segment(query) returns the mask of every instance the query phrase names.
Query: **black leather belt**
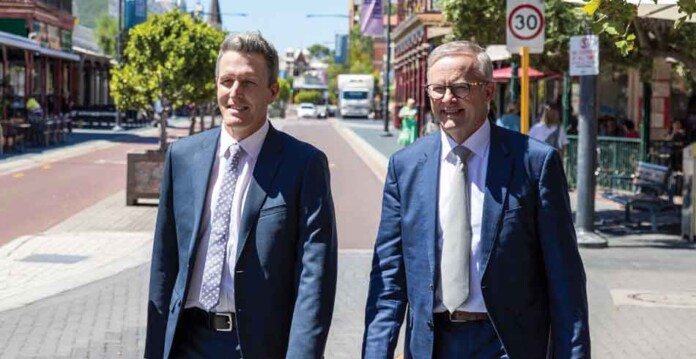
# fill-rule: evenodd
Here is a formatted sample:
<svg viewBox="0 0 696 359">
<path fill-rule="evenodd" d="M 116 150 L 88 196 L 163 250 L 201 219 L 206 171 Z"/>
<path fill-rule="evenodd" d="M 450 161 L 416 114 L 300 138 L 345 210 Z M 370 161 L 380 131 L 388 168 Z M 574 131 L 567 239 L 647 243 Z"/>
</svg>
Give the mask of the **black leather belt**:
<svg viewBox="0 0 696 359">
<path fill-rule="evenodd" d="M 447 310 L 446 312 L 436 313 L 433 314 L 434 319 L 444 321 L 455 323 L 467 322 L 476 321 L 484 321 L 489 320 L 487 313 L 479 312 L 474 312 L 456 311 L 453 313 L 449 313 Z"/>
<path fill-rule="evenodd" d="M 188 308 L 184 310 L 183 315 L 184 319 L 190 322 L 190 323 L 202 326 L 210 330 L 224 332 L 231 332 L 235 327 L 235 313 L 218 313 L 208 312 L 198 308 Z"/>
</svg>

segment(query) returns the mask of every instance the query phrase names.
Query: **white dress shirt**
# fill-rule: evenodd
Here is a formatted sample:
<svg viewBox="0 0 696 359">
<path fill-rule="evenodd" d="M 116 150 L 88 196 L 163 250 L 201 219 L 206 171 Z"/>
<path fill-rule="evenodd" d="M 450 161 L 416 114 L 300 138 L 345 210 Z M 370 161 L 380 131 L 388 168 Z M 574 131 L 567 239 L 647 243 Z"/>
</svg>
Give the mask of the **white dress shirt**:
<svg viewBox="0 0 696 359">
<path fill-rule="evenodd" d="M 220 299 L 218 305 L 212 308 L 213 312 L 235 312 L 234 293 L 234 272 L 238 240 L 243 208 L 255 165 L 269 129 L 269 124 L 267 119 L 263 126 L 252 135 L 238 142 L 223 128 L 221 132 L 217 153 L 209 180 L 204 211 L 199 232 L 200 242 L 197 252 L 185 308 L 197 307 L 202 309 L 204 308 L 199 299 L 212 225 L 212 216 L 222 183 L 222 174 L 229 159 L 229 148 L 232 144 L 239 143 L 242 150 L 240 154 L 240 174 L 236 183 L 230 217 L 228 241 L 226 251 L 225 263 L 223 267 Z M 202 173 L 198 175 L 204 176 L 206 174 Z"/>
<path fill-rule="evenodd" d="M 487 312 L 481 291 L 481 270 L 483 266 L 481 252 L 481 228 L 490 139 L 491 130 L 489 121 L 484 121 L 483 125 L 462 144 L 473 153 L 467 161 L 467 179 L 470 191 L 472 238 L 470 256 L 470 274 L 469 297 L 457 310 L 471 312 Z M 451 181 L 456 174 L 456 156 L 451 150 L 459 145 L 441 130 L 441 157 L 439 181 L 438 206 L 438 258 L 440 264 L 443 245 L 444 226 L 442 213 L 449 211 L 443 199 L 450 195 L 451 187 Z M 437 287 L 435 301 L 434 312 L 443 312 L 447 310 L 442 301 L 442 279 L 440 274 L 437 279 Z"/>
</svg>

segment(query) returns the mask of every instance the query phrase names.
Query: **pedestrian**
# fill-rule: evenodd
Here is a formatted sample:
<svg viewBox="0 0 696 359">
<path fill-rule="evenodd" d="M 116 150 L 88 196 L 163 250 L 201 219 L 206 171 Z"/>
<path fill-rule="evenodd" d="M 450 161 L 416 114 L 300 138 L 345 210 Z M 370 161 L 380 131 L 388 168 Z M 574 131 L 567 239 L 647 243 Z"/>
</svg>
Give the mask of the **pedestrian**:
<svg viewBox="0 0 696 359">
<path fill-rule="evenodd" d="M 407 101 L 406 105 L 401 108 L 398 115 L 401 121 L 401 131 L 399 135 L 398 140 L 399 144 L 406 146 L 416 141 L 417 135 L 417 121 L 416 117 L 417 113 L 417 109 L 415 107 L 415 100 L 410 97 Z"/>
<path fill-rule="evenodd" d="M 435 116 L 440 120 L 441 130 L 394 154 L 390 159 L 384 191 L 381 220 L 374 251 L 366 309 L 366 325 L 362 350 L 364 358 L 392 358 L 403 320 L 408 308 L 404 353 L 406 358 L 585 358 L 591 356 L 585 273 L 577 246 L 563 166 L 558 152 L 521 134 L 491 125 L 486 119 L 487 107 L 495 92 L 492 76 L 492 63 L 485 50 L 470 42 L 457 41 L 438 46 L 428 57 L 427 89 Z"/>
<path fill-rule="evenodd" d="M 569 142 L 565 130 L 562 125 L 560 115 L 560 111 L 556 105 L 552 103 L 546 103 L 543 108 L 541 117 L 539 122 L 534 125 L 529 131 L 529 137 L 539 140 L 559 150 L 563 154 L 565 147 Z"/>
<path fill-rule="evenodd" d="M 267 108 L 278 95 L 278 56 L 276 51 L 259 33 L 237 33 L 227 37 L 221 45 L 215 72 L 218 104 L 223 120 L 222 126 L 173 142 L 166 154 L 152 258 L 145 358 L 322 358 L 333 312 L 337 271 L 337 243 L 334 211 L 327 159 L 323 152 L 274 128 L 267 119 Z"/>
<path fill-rule="evenodd" d="M 506 109 L 506 113 L 497 120 L 496 123 L 499 126 L 510 130 L 520 132 L 520 124 L 521 120 L 519 107 L 516 102 L 512 102 L 508 104 Z"/>
<path fill-rule="evenodd" d="M 623 123 L 624 131 L 623 129 L 624 137 L 627 138 L 639 138 L 640 134 L 635 129 L 635 125 L 632 120 L 628 119 L 624 119 Z"/>
</svg>

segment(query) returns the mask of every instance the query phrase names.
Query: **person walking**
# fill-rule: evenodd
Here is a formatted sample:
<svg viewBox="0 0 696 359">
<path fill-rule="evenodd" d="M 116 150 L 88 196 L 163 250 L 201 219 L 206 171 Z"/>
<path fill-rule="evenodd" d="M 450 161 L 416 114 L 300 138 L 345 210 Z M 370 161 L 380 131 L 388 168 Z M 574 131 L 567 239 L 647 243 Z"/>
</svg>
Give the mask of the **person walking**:
<svg viewBox="0 0 696 359">
<path fill-rule="evenodd" d="M 530 128 L 529 133 L 529 137 L 530 137 L 543 142 L 559 150 L 563 154 L 565 148 L 569 142 L 566 132 L 561 123 L 560 111 L 556 105 L 552 103 L 546 103 L 543 108 L 540 121 Z"/>
<path fill-rule="evenodd" d="M 222 115 L 222 126 L 174 142 L 166 153 L 151 265 L 145 358 L 322 358 L 332 317 L 335 296 L 337 269 L 337 243 L 334 211 L 327 158 L 320 150 L 275 129 L 267 120 L 267 108 L 278 95 L 278 56 L 276 50 L 259 33 L 237 33 L 226 38 L 221 46 L 215 71 L 218 105 Z"/>
<path fill-rule="evenodd" d="M 399 151 L 390 158 L 384 191 L 381 219 L 375 245 L 365 315 L 365 327 L 362 351 L 364 358 L 393 358 L 403 319 L 407 316 L 404 349 L 405 358 L 590 358 L 590 342 L 585 272 L 577 245 L 566 181 L 558 151 L 516 132 L 491 125 L 486 118 L 488 106 L 495 92 L 492 76 L 492 63 L 485 50 L 470 42 L 457 41 L 438 46 L 428 57 L 427 90 L 435 116 L 439 117 L 441 131 L 434 133 Z"/>
<path fill-rule="evenodd" d="M 400 109 L 398 116 L 401 120 L 401 131 L 398 138 L 399 144 L 406 146 L 414 142 L 417 138 L 417 110 L 415 107 L 415 99 L 409 98 L 405 106 Z"/>
</svg>

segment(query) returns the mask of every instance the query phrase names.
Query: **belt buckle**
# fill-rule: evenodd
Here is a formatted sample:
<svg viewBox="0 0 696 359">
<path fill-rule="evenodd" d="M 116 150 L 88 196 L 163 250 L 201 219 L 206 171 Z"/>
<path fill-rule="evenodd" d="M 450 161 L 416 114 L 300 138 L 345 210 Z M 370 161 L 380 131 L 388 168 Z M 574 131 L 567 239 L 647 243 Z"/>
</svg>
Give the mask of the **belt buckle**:
<svg viewBox="0 0 696 359">
<path fill-rule="evenodd" d="M 448 315 L 450 322 L 457 323 L 463 323 L 471 321 L 470 319 L 457 319 L 455 316 L 456 310 L 455 312 L 449 313 L 448 314 L 450 315 Z"/>
<path fill-rule="evenodd" d="M 221 332 L 230 332 L 233 330 L 234 324 L 232 318 L 232 314 L 230 313 L 215 313 L 215 316 L 226 317 L 228 326 L 227 328 L 215 328 L 216 331 Z"/>
</svg>

